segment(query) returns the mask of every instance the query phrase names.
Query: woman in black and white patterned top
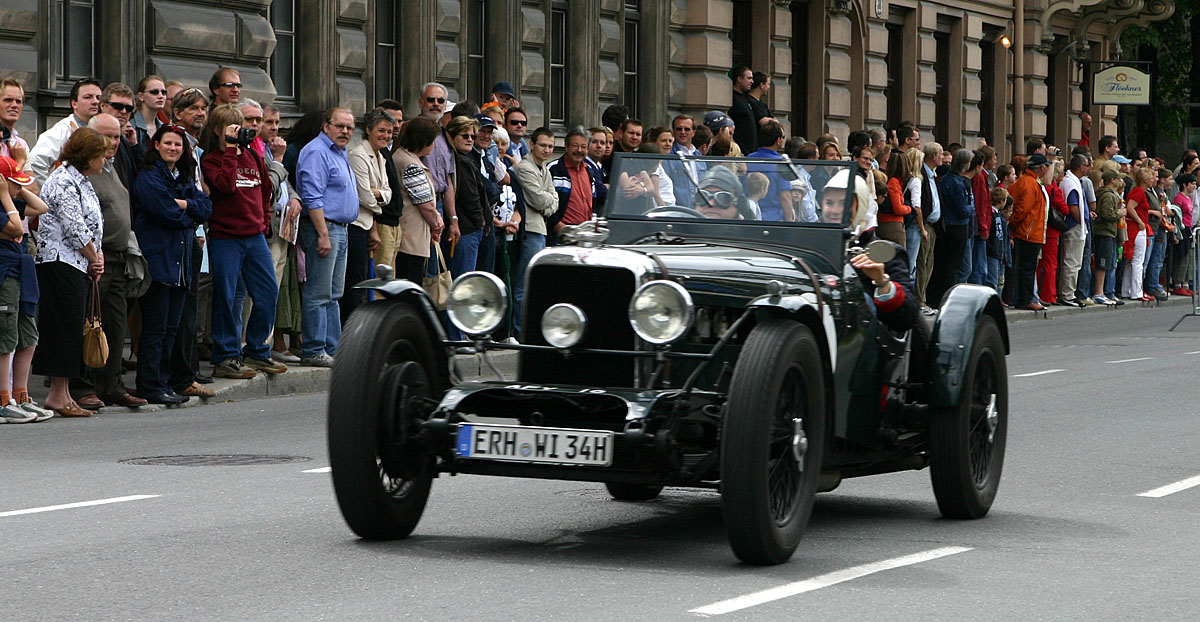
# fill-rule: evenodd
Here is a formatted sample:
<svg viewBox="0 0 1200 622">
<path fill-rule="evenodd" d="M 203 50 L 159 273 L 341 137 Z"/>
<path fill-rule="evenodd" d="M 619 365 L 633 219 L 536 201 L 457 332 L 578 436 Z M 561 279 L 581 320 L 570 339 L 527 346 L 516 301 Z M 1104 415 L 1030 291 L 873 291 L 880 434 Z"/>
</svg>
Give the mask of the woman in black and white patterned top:
<svg viewBox="0 0 1200 622">
<path fill-rule="evenodd" d="M 63 148 L 59 159 L 60 163 L 41 188 L 41 197 L 50 210 L 39 219 L 36 255 L 37 273 L 41 294 L 38 312 L 38 323 L 41 328 L 40 346 L 33 359 L 33 374 L 51 376 L 51 389 L 44 405 L 65 417 L 81 417 L 93 415 L 94 411 L 81 408 L 68 392 L 68 380 L 82 373 L 82 332 L 89 292 L 88 279 L 99 279 L 105 267 L 100 246 L 103 235 L 103 222 L 99 200 L 87 176 L 101 172 L 110 139 L 89 128 L 81 128 L 73 133 Z"/>
</svg>

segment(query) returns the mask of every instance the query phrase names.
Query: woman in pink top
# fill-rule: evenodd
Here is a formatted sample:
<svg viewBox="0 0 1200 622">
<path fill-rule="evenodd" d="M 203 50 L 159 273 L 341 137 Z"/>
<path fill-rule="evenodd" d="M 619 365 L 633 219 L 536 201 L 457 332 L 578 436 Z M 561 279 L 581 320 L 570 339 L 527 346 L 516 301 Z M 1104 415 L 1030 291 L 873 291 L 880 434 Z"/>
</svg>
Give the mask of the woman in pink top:
<svg viewBox="0 0 1200 622">
<path fill-rule="evenodd" d="M 1190 173 L 1182 173 L 1175 180 L 1180 192 L 1172 199 L 1172 203 L 1181 209 L 1183 224 L 1181 242 L 1174 247 L 1174 268 L 1172 274 L 1173 294 L 1191 296 L 1193 292 L 1189 284 L 1194 278 L 1193 270 L 1194 264 L 1189 252 L 1192 244 L 1192 230 L 1194 219 L 1192 198 L 1197 186 L 1197 177 Z"/>
</svg>

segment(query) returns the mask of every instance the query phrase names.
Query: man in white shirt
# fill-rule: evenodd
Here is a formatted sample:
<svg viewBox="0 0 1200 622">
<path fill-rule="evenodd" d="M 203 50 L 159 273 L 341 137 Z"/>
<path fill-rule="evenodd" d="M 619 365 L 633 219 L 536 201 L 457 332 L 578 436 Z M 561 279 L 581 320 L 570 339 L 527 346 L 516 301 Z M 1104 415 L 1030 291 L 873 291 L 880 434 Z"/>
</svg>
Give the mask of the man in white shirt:
<svg viewBox="0 0 1200 622">
<path fill-rule="evenodd" d="M 36 144 L 30 153 L 27 167 L 34 175 L 39 185 L 43 184 L 48 177 L 54 164 L 58 159 L 63 146 L 75 130 L 86 126 L 89 120 L 100 112 L 102 87 L 100 81 L 92 78 L 85 78 L 78 81 L 72 88 L 70 94 L 70 104 L 74 113 L 63 119 L 40 135 Z"/>
</svg>

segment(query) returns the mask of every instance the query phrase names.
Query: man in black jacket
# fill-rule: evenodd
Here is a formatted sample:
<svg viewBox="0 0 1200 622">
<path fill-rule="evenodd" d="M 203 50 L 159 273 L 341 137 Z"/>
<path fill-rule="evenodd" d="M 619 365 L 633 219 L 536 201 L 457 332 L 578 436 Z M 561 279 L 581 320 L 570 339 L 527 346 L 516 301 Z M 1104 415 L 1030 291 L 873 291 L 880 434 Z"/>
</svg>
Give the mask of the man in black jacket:
<svg viewBox="0 0 1200 622">
<path fill-rule="evenodd" d="M 735 125 L 734 132 L 734 140 L 741 149 L 743 154 L 748 154 L 758 149 L 757 127 L 749 93 L 753 83 L 753 72 L 749 67 L 739 66 L 732 71 L 730 75 L 733 82 L 733 95 L 732 104 L 728 112 L 729 117 Z"/>
</svg>

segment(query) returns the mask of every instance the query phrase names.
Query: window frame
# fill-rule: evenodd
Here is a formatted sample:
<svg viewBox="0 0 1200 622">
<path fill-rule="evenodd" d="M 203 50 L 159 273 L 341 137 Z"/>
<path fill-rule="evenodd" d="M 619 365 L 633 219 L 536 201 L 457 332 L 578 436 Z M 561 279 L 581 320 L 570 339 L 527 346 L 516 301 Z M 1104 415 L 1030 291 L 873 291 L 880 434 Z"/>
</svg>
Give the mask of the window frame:
<svg viewBox="0 0 1200 622">
<path fill-rule="evenodd" d="M 640 105 L 638 71 L 641 60 L 640 55 L 642 15 L 641 0 L 625 0 L 623 5 L 624 11 L 622 17 L 622 35 L 623 47 L 620 58 L 621 70 L 622 74 L 620 103 L 628 107 L 633 118 L 640 118 Z"/>
<path fill-rule="evenodd" d="M 72 84 L 80 79 L 95 77 L 97 72 L 96 35 L 97 4 L 95 0 L 51 0 L 50 57 L 52 74 L 57 81 Z M 80 37 L 72 33 L 70 15 L 72 8 L 85 8 L 90 12 L 88 40 L 88 44 L 79 44 Z M 71 64 L 71 51 L 77 48 L 76 44 L 87 46 L 90 66 L 86 72 L 73 74 Z"/>
<path fill-rule="evenodd" d="M 299 60 L 296 50 L 297 33 L 296 29 L 299 6 L 298 0 L 273 0 L 268 11 L 268 20 L 276 37 L 276 45 L 268 61 L 268 73 L 275 88 L 275 104 L 294 107 L 298 104 L 297 98 L 299 70 Z M 289 78 L 291 87 L 291 93 L 284 93 L 280 91 L 278 76 L 280 76 L 277 57 L 281 49 L 286 47 L 280 44 L 285 40 L 290 41 L 290 45 L 286 46 L 290 50 L 291 64 L 291 74 Z M 283 3 L 291 3 L 291 20 L 290 29 L 280 28 L 277 19 L 277 9 Z"/>
</svg>

